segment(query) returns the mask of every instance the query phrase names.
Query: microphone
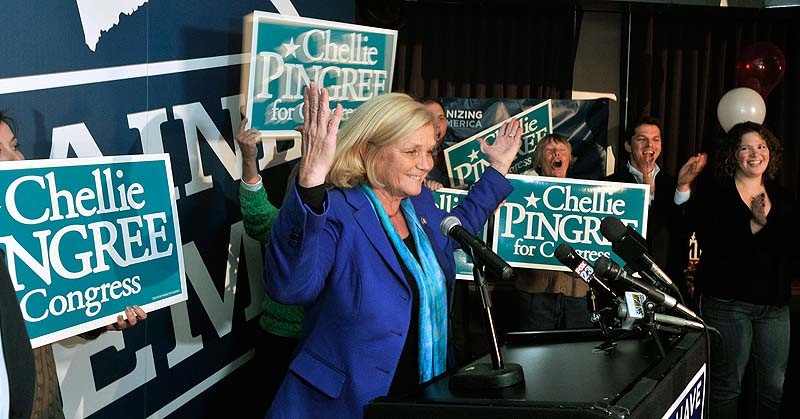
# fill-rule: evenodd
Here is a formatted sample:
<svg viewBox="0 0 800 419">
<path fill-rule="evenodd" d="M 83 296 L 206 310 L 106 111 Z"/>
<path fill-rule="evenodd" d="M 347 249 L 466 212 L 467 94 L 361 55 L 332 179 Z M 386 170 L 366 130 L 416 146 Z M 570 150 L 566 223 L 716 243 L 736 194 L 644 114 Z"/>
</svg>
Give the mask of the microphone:
<svg viewBox="0 0 800 419">
<path fill-rule="evenodd" d="M 646 299 L 645 294 L 638 292 L 625 291 L 625 304 L 620 304 L 618 308 L 618 315 L 622 321 L 621 329 L 631 330 L 637 320 L 645 319 L 646 315 L 645 305 Z M 671 325 L 681 327 L 689 327 L 701 330 L 706 329 L 702 323 L 673 316 L 657 313 L 652 313 L 652 321 L 658 323 Z"/>
<path fill-rule="evenodd" d="M 690 327 L 695 329 L 702 330 L 706 328 L 703 324 L 695 321 L 690 320 L 672 316 L 659 313 L 654 313 L 653 318 L 654 322 L 672 325 L 682 327 Z"/>
<path fill-rule="evenodd" d="M 600 290 L 605 297 L 609 297 L 615 302 L 621 301 L 621 298 L 604 282 L 595 276 L 595 271 L 591 264 L 580 256 L 572 247 L 565 243 L 561 243 L 555 250 L 555 257 L 563 264 L 585 281 L 591 288 Z"/>
<path fill-rule="evenodd" d="M 626 272 L 616 263 L 605 256 L 600 256 L 595 264 L 597 275 L 610 281 L 615 282 L 621 280 L 627 283 L 637 290 L 643 293 L 650 299 L 660 304 L 664 304 L 668 308 L 673 308 L 690 317 L 696 319 L 700 318 L 690 309 L 677 301 L 674 297 L 653 288 L 641 282 Z"/>
<path fill-rule="evenodd" d="M 454 216 L 447 216 L 442 221 L 440 225 L 441 232 L 446 236 L 452 237 L 466 249 L 473 259 L 481 262 L 492 275 L 503 280 L 507 280 L 511 278 L 514 273 L 512 267 L 488 247 L 484 242 L 473 235 L 463 228 L 459 219 Z"/>
<path fill-rule="evenodd" d="M 621 329 L 631 330 L 636 321 L 645 318 L 645 309 L 644 305 L 646 298 L 644 294 L 637 292 L 626 291 L 625 294 L 624 304 L 620 303 L 618 307 L 617 314 L 622 321 Z"/>
<path fill-rule="evenodd" d="M 607 216 L 601 221 L 600 228 L 601 234 L 612 243 L 612 250 L 627 263 L 635 267 L 635 271 L 645 270 L 651 273 L 657 278 L 671 287 L 674 287 L 673 282 L 661 268 L 656 264 L 651 256 L 647 252 L 647 246 L 646 241 L 636 230 L 629 226 L 625 226 L 618 218 L 611 216 Z"/>
</svg>

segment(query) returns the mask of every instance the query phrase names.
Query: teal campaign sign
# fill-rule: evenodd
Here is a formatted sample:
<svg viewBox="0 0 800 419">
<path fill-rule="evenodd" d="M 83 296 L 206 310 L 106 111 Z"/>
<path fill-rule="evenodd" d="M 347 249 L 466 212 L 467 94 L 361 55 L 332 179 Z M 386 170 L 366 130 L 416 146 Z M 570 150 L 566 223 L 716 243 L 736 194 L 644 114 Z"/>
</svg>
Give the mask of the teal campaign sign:
<svg viewBox="0 0 800 419">
<path fill-rule="evenodd" d="M 331 103 L 341 103 L 344 109 L 343 120 L 360 104 L 373 97 L 391 91 L 397 36 L 398 31 L 256 11 L 245 18 L 243 49 L 250 59 L 242 65 L 242 91 L 246 93 L 246 113 L 251 127 L 261 130 L 265 136 L 300 138 L 295 128 L 303 123 L 303 90 L 313 80 L 329 91 Z"/>
<path fill-rule="evenodd" d="M 516 119 L 520 121 L 522 129 L 522 145 L 508 173 L 521 173 L 533 167 L 532 155 L 535 148 L 541 138 L 548 134 L 552 133 L 552 121 L 551 100 L 546 100 L 498 123 L 444 150 L 446 164 L 451 185 L 456 188 L 462 187 L 476 183 L 489 165 L 488 158 L 481 152 L 478 138 L 484 138 L 489 144 L 493 143 L 502 124 L 509 120 Z"/>
<path fill-rule="evenodd" d="M 613 253 L 610 242 L 603 237 L 600 231 L 600 223 L 606 216 L 614 216 L 644 236 L 646 232 L 649 198 L 649 187 L 645 185 L 601 181 L 521 175 L 507 175 L 514 189 L 495 216 L 492 246 L 496 253 L 514 267 L 533 268 L 568 271 L 554 256 L 555 249 L 562 243 L 568 244 L 583 258 L 593 264 L 601 255 L 610 258 L 622 266 L 626 263 Z"/>
<path fill-rule="evenodd" d="M 0 164 L 0 190 L 4 191 L 0 205 L 0 224 L 4 227 L 0 242 L 7 256 L 7 263 L 33 347 L 41 346 L 112 323 L 128 306 L 138 305 L 148 312 L 187 299 L 180 233 L 169 154 L 147 155 L 17 161 Z"/>
<path fill-rule="evenodd" d="M 433 192 L 434 198 L 437 208 L 444 210 L 449 212 L 460 203 L 463 198 L 467 195 L 467 191 L 447 188 L 441 188 Z M 454 251 L 454 256 L 456 264 L 456 278 L 468 280 L 473 279 L 473 263 L 471 258 L 467 253 L 460 249 Z M 485 241 L 487 236 L 487 225 L 484 226 L 478 237 Z"/>
</svg>

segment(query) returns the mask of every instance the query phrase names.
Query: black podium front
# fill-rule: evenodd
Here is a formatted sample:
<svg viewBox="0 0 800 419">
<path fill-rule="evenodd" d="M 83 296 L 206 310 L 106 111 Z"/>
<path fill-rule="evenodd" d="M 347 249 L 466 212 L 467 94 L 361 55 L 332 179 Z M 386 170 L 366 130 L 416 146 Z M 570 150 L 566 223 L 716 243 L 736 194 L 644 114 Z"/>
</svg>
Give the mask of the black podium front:
<svg viewBox="0 0 800 419">
<path fill-rule="evenodd" d="M 702 418 L 706 384 L 706 342 L 704 333 L 693 331 L 661 340 L 666 354 L 662 357 L 655 341 L 648 337 L 619 339 L 611 351 L 597 350 L 597 346 L 606 341 L 598 332 L 585 330 L 562 332 L 537 332 L 509 334 L 501 351 L 504 363 L 515 363 L 523 366 L 525 383 L 501 389 L 454 390 L 450 388 L 451 372 L 422 387 L 419 393 L 403 399 L 377 398 L 366 407 L 365 418 L 370 419 L 415 418 L 466 418 L 471 419 L 529 417 L 586 418 Z M 492 364 L 488 356 L 471 363 Z"/>
</svg>

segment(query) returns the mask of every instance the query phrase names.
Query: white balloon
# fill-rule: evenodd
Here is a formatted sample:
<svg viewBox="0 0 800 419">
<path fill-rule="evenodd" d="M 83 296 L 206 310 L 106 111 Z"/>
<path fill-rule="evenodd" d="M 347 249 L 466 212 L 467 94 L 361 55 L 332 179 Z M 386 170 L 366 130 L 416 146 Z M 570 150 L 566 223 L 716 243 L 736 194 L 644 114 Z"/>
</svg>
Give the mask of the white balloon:
<svg viewBox="0 0 800 419">
<path fill-rule="evenodd" d="M 766 112 L 766 105 L 764 100 L 758 92 L 750 88 L 740 87 L 728 91 L 720 100 L 718 105 L 717 114 L 720 123 L 723 129 L 727 132 L 738 123 L 751 121 L 762 125 L 765 118 Z"/>
</svg>

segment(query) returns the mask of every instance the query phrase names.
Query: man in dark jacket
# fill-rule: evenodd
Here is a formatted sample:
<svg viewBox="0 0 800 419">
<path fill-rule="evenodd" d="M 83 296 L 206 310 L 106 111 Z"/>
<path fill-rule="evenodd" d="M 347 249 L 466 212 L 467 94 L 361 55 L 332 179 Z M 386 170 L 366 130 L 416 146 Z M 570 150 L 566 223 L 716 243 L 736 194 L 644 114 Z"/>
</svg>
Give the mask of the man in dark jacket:
<svg viewBox="0 0 800 419">
<path fill-rule="evenodd" d="M 627 170 L 618 171 L 608 176 L 603 180 L 619 182 L 645 184 L 650 185 L 650 200 L 646 239 L 650 253 L 656 263 L 676 284 L 682 295 L 687 295 L 687 290 L 683 271 L 688 263 L 688 252 L 690 232 L 677 221 L 678 206 L 686 202 L 691 194 L 690 185 L 706 164 L 707 158 L 705 152 L 690 157 L 680 170 L 677 179 L 661 170 L 657 163 L 662 150 L 661 123 L 655 117 L 644 116 L 630 126 L 625 136 L 624 147 L 629 156 L 626 166 Z"/>
</svg>

